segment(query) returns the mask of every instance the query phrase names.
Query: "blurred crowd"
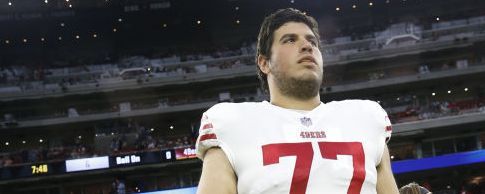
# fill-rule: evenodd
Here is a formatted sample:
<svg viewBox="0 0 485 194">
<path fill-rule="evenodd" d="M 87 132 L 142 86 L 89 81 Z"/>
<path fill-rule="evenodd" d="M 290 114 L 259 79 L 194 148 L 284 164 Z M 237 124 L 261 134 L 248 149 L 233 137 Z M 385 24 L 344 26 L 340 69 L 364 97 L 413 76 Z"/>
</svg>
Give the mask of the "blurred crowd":
<svg viewBox="0 0 485 194">
<path fill-rule="evenodd" d="M 153 53 L 148 56 L 126 56 L 107 59 L 107 63 L 93 64 L 82 63 L 70 64 L 60 67 L 55 66 L 51 67 L 35 65 L 17 65 L 13 66 L 5 65 L 0 65 L 0 94 L 5 93 L 31 91 L 59 90 L 67 93 L 71 87 L 84 83 L 93 84 L 97 87 L 105 82 L 113 81 L 118 82 L 124 79 L 136 79 L 141 83 L 157 77 L 180 76 L 184 77 L 189 74 L 208 72 L 254 65 L 254 54 L 256 50 L 255 42 L 247 42 L 236 48 L 225 48 L 198 50 L 191 50 L 163 53 Z M 12 153 L 0 153 L 0 166 L 4 167 L 24 163 L 29 163 L 43 161 L 51 161 L 94 156 L 102 154 L 112 154 L 189 146 L 194 145 L 194 134 L 190 134 L 175 136 L 154 136 L 151 129 L 137 124 L 134 132 L 128 132 L 105 133 L 99 136 L 104 136 L 108 143 L 101 149 L 92 144 L 83 143 L 80 139 L 71 144 L 34 148 L 22 150 Z M 479 95 L 472 98 L 462 99 L 430 100 L 424 103 L 415 103 L 410 96 L 398 97 L 405 102 L 407 98 L 409 103 L 397 106 L 384 100 L 380 103 L 389 113 L 392 123 L 401 123 L 478 112 L 485 112 L 485 98 Z M 428 37 L 422 27 L 405 23 L 392 25 L 383 31 L 376 32 L 367 37 L 340 37 L 328 42 L 325 52 L 339 56 L 355 54 L 354 51 L 339 48 L 339 45 L 344 45 L 358 39 L 374 39 L 374 41 L 391 40 L 398 35 L 419 35 L 419 39 L 411 39 L 413 45 L 429 39 L 437 40 L 444 38 L 463 40 L 469 36 L 465 34 L 452 34 L 447 37 L 441 37 L 432 32 Z M 237 102 L 258 99 L 261 95 L 260 89 L 256 89 L 250 92 L 235 92 L 226 99 L 221 99 L 220 93 L 214 93 L 209 97 L 179 96 L 167 97 L 151 103 L 135 102 L 129 104 L 129 110 L 156 107 L 162 107 L 201 102 L 216 101 L 228 101 Z M 434 72 L 461 69 L 465 69 L 474 65 L 483 65 L 483 56 L 470 60 L 464 59 L 441 64 L 418 64 L 411 74 L 420 76 Z M 101 112 L 118 112 L 123 110 L 122 105 L 110 104 L 94 110 L 84 107 L 74 107 L 67 110 L 56 110 L 46 115 L 34 115 L 46 117 L 73 117 Z M 399 71 L 392 72 L 380 71 L 364 72 L 365 81 L 374 81 L 387 78 L 395 78 L 406 74 Z M 364 52 L 372 50 L 373 46 L 379 49 L 402 47 L 410 44 L 397 41 L 396 45 L 372 42 L 363 46 L 367 48 L 358 48 L 355 52 Z M 31 116 L 29 112 L 26 116 L 13 113 L 5 113 L 2 121 L 23 120 Z M 450 22 L 432 25 L 430 31 L 448 28 L 462 24 Z M 485 22 L 485 16 L 463 20 L 468 23 L 480 24 Z M 136 72 L 139 69 L 141 73 L 123 74 L 127 72 Z M 334 85 L 343 84 L 335 81 Z"/>
<path fill-rule="evenodd" d="M 190 147 L 195 145 L 195 134 L 190 132 L 186 133 L 169 135 L 164 135 L 153 128 L 147 128 L 137 122 L 129 121 L 128 124 L 132 123 L 134 126 L 126 125 L 121 127 L 111 128 L 103 128 L 103 130 L 96 130 L 99 132 L 90 140 L 85 140 L 90 137 L 76 138 L 66 143 L 50 145 L 47 138 L 44 145 L 37 148 L 27 148 L 12 152 L 0 153 L 0 168 L 31 163 L 61 161 L 68 159 L 75 159 L 99 156 L 104 155 L 115 155 L 142 152 Z M 112 123 L 107 125 L 114 126 Z"/>
<path fill-rule="evenodd" d="M 479 112 L 485 113 L 485 97 L 476 97 L 476 98 L 461 100 L 457 100 L 453 101 L 449 100 L 441 101 L 433 101 L 426 103 L 422 103 L 418 105 L 412 104 L 407 106 L 404 111 L 394 113 L 389 115 L 392 123 L 401 123 L 421 120 L 425 120 L 443 117 L 450 116 L 466 114 L 472 113 Z"/>
</svg>

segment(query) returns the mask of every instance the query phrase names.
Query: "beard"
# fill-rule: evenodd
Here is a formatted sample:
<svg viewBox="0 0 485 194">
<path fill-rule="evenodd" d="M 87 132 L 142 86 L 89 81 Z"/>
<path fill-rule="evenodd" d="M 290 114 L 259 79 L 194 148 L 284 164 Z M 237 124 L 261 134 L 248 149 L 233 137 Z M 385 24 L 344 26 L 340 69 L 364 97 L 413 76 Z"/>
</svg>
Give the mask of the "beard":
<svg viewBox="0 0 485 194">
<path fill-rule="evenodd" d="M 279 89 L 282 94 L 291 97 L 302 100 L 308 100 L 318 95 L 319 93 L 322 82 L 321 76 L 318 78 L 313 78 L 312 76 L 308 76 L 299 78 L 289 76 L 282 72 L 275 70 L 277 71 L 273 71 L 274 78 L 276 82 L 275 83 L 276 87 Z"/>
</svg>

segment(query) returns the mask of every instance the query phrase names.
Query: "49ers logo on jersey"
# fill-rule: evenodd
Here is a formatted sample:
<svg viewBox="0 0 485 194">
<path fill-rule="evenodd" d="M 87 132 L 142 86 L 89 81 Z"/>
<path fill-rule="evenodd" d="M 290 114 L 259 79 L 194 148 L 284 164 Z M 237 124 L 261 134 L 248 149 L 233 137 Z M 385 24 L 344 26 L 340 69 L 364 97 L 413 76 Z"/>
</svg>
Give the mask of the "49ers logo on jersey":
<svg viewBox="0 0 485 194">
<path fill-rule="evenodd" d="M 300 137 L 303 138 L 307 139 L 308 138 L 326 138 L 326 135 L 324 131 L 303 131 L 301 132 L 300 133 Z"/>
</svg>

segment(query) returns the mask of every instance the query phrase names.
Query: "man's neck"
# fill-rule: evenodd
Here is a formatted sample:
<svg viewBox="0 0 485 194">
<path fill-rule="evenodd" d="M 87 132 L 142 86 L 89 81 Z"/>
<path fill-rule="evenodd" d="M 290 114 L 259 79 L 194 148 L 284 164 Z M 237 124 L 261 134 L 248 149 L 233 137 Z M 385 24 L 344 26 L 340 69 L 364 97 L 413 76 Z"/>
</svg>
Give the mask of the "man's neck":
<svg viewBox="0 0 485 194">
<path fill-rule="evenodd" d="M 298 99 L 286 96 L 280 95 L 270 95 L 270 103 L 272 104 L 283 108 L 301 110 L 312 110 L 321 104 L 319 93 L 318 95 L 314 97 L 307 100 Z"/>
</svg>

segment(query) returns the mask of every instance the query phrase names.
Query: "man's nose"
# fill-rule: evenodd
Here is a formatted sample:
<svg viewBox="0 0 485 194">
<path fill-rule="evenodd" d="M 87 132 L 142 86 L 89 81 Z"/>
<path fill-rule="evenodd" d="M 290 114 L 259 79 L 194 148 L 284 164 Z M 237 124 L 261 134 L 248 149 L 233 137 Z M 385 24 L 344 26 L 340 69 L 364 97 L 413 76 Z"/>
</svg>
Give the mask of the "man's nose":
<svg viewBox="0 0 485 194">
<path fill-rule="evenodd" d="M 300 52 L 307 52 L 312 53 L 313 49 L 313 47 L 311 43 L 309 41 L 305 40 L 304 40 L 300 49 Z"/>
</svg>

